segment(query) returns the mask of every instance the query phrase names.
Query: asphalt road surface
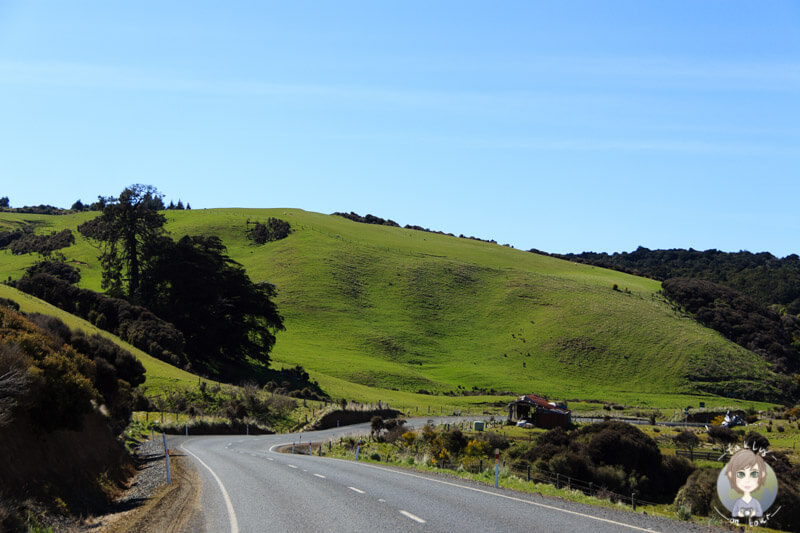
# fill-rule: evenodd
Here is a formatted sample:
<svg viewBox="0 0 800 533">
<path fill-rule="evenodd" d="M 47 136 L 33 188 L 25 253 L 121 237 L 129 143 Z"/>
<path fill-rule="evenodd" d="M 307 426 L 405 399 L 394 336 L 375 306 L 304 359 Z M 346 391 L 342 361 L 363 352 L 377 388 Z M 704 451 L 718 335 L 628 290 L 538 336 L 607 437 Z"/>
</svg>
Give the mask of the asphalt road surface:
<svg viewBox="0 0 800 533">
<path fill-rule="evenodd" d="M 507 490 L 456 478 L 372 464 L 312 456 L 280 453 L 274 450 L 280 445 L 295 442 L 324 441 L 348 433 L 369 433 L 369 423 L 345 428 L 306 433 L 262 436 L 238 436 L 188 437 L 175 442 L 196 464 L 203 483 L 201 520 L 207 532 L 339 532 L 410 531 L 473 532 L 556 531 L 563 532 L 708 531 L 683 523 L 621 510 L 601 508 Z M 410 425 L 421 425 L 425 420 L 413 420 Z"/>
</svg>

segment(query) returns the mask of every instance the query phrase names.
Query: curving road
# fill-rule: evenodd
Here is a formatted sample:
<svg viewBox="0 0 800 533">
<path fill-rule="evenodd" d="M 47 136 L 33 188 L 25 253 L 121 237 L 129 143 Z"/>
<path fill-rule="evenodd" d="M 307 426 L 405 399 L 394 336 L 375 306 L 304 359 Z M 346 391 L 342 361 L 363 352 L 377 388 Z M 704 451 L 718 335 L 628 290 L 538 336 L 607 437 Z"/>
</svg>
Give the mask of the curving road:
<svg viewBox="0 0 800 533">
<path fill-rule="evenodd" d="M 496 532 L 569 531 L 615 532 L 626 531 L 694 531 L 688 524 L 620 510 L 600 508 L 501 489 L 450 477 L 370 464 L 312 456 L 282 454 L 273 450 L 279 445 L 299 441 L 301 434 L 263 436 L 191 437 L 174 441 L 196 462 L 203 484 L 201 521 L 208 532 L 317 531 L 333 532 L 388 531 Z M 322 441 L 349 433 L 369 432 L 369 423 L 356 426 L 302 434 L 302 441 Z M 409 425 L 421 425 L 425 420 L 414 420 Z"/>
</svg>

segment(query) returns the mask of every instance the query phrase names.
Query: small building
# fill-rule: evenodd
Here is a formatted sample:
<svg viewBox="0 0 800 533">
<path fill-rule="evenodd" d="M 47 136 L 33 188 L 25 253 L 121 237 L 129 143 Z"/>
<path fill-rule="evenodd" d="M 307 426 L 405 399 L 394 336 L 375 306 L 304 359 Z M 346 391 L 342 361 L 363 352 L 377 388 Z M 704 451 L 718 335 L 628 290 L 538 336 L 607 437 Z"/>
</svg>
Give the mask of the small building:
<svg viewBox="0 0 800 533">
<path fill-rule="evenodd" d="M 513 422 L 525 420 L 537 427 L 549 429 L 557 427 L 568 427 L 571 423 L 571 411 L 567 408 L 567 404 L 563 402 L 558 403 L 549 401 L 542 397 L 534 395 L 525 395 L 508 404 L 508 421 Z"/>
</svg>

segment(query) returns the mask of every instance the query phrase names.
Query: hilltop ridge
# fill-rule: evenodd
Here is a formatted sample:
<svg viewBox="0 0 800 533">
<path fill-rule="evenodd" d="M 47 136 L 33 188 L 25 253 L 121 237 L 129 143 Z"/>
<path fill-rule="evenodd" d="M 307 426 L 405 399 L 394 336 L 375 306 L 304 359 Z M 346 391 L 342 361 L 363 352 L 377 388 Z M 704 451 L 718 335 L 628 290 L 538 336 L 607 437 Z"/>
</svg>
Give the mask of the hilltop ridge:
<svg viewBox="0 0 800 533">
<path fill-rule="evenodd" d="M 400 400 L 407 395 L 493 389 L 537 393 L 564 398 L 599 398 L 648 405 L 679 402 L 679 396 L 702 394 L 705 383 L 732 380 L 748 381 L 769 397 L 770 367 L 757 356 L 698 324 L 661 297 L 659 281 L 508 248 L 490 243 L 398 227 L 362 224 L 339 217 L 290 208 L 166 211 L 167 229 L 175 239 L 188 234 L 216 235 L 227 245 L 230 257 L 244 265 L 253 281 L 268 281 L 278 288 L 277 303 L 286 323 L 272 354 L 273 364 L 302 364 L 331 395 L 370 400 L 392 395 Z M 84 213 L 56 216 L 2 213 L 0 223 L 10 228 L 25 222 L 37 224 L 37 233 L 73 228 L 96 214 Z M 75 244 L 62 250 L 68 260 L 81 268 L 81 286 L 99 291 L 100 277 L 95 250 L 77 232 Z M 255 246 L 247 237 L 247 221 L 265 222 L 270 216 L 289 222 L 293 231 L 286 239 Z M 13 256 L 3 250 L 2 277 L 18 277 L 34 256 Z"/>
</svg>

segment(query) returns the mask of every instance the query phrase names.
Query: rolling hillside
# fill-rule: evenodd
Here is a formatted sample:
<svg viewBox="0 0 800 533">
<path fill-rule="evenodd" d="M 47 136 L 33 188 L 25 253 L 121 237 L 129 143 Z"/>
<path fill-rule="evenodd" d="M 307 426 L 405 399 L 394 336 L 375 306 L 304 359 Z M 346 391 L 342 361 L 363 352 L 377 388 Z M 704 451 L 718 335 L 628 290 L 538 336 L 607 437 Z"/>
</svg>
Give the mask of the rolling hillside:
<svg viewBox="0 0 800 533">
<path fill-rule="evenodd" d="M 302 364 L 331 396 L 370 400 L 390 398 L 399 404 L 417 398 L 418 391 L 440 392 L 479 388 L 537 393 L 562 398 L 601 399 L 640 405 L 679 406 L 698 393 L 703 380 L 747 379 L 757 383 L 769 375 L 768 366 L 757 357 L 679 313 L 659 296 L 660 282 L 482 242 L 398 228 L 361 224 L 338 217 L 292 209 L 167 211 L 167 229 L 176 238 L 188 234 L 216 234 L 226 243 L 232 258 L 243 264 L 255 281 L 266 280 L 278 286 L 277 302 L 286 324 L 273 353 L 273 366 Z M 95 213 L 58 216 L 0 213 L 0 229 L 26 223 L 38 223 L 38 233 L 76 227 Z M 76 244 L 61 251 L 82 270 L 82 286 L 99 291 L 100 279 L 97 252 L 76 231 Z M 289 221 L 294 231 L 287 239 L 259 246 L 251 245 L 246 237 L 246 220 L 265 222 L 269 216 Z M 34 257 L 0 252 L 0 276 L 17 278 Z M 706 399 L 707 403 L 730 403 L 727 399 Z"/>
</svg>

